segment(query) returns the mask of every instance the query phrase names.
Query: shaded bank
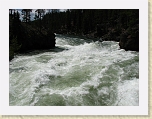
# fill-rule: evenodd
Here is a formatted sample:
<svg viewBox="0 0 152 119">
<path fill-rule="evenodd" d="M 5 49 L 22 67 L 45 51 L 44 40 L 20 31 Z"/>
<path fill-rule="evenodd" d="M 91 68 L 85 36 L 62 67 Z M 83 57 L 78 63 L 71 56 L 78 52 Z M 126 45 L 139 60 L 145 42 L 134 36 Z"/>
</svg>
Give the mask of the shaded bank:
<svg viewBox="0 0 152 119">
<path fill-rule="evenodd" d="M 139 25 L 135 25 L 134 27 L 130 28 L 129 28 L 121 34 L 119 44 L 120 48 L 127 50 L 126 51 L 130 50 L 135 51 L 139 51 Z"/>
<path fill-rule="evenodd" d="M 17 18 L 16 17 L 18 16 L 11 16 L 10 14 L 9 23 L 9 60 L 10 60 L 14 58 L 14 54 L 18 52 L 22 53 L 26 52 L 30 50 L 36 50 L 47 49 L 54 48 L 55 46 L 55 34 L 50 30 L 43 29 L 41 30 L 38 29 L 29 23 L 23 23 Z"/>
<path fill-rule="evenodd" d="M 22 28 L 21 32 L 22 36 L 20 37 L 22 37 L 19 41 L 20 44 L 22 44 L 22 48 L 21 46 L 20 50 L 22 52 L 29 50 L 47 49 L 54 48 L 55 46 L 55 34 L 50 31 L 45 30 L 45 29 L 41 31 L 40 31 L 32 26 L 24 23 L 22 23 Z"/>
</svg>

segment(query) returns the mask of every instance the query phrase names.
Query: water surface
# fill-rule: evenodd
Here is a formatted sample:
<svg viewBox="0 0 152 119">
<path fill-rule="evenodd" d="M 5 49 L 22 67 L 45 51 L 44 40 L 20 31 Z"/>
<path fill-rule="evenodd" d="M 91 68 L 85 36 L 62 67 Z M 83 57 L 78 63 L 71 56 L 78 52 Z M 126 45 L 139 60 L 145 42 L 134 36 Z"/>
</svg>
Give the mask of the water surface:
<svg viewBox="0 0 152 119">
<path fill-rule="evenodd" d="M 139 105 L 139 53 L 132 51 L 126 51 L 119 48 L 118 42 L 111 41 L 95 42 L 86 39 L 75 37 L 70 37 L 61 35 L 57 35 L 56 40 L 57 44 L 55 49 L 53 49 L 42 51 L 35 51 L 25 54 L 20 54 L 15 57 L 10 63 L 9 72 L 9 105 L 12 106 L 76 106 L 135 106 Z"/>
</svg>

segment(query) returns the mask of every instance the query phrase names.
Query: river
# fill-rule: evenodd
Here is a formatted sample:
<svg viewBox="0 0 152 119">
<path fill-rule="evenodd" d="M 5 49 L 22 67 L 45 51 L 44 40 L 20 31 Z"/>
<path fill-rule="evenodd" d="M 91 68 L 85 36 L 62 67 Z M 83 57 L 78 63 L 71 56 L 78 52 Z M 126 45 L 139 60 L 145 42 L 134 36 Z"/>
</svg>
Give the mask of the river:
<svg viewBox="0 0 152 119">
<path fill-rule="evenodd" d="M 54 49 L 39 51 L 38 50 L 23 54 L 17 54 L 13 60 L 9 62 L 9 105 L 12 106 L 138 106 L 139 104 L 139 52 L 131 51 L 126 51 L 119 48 L 119 43 L 113 41 L 93 42 L 93 40 L 76 37 L 57 35 L 56 38 L 56 48 Z"/>
</svg>

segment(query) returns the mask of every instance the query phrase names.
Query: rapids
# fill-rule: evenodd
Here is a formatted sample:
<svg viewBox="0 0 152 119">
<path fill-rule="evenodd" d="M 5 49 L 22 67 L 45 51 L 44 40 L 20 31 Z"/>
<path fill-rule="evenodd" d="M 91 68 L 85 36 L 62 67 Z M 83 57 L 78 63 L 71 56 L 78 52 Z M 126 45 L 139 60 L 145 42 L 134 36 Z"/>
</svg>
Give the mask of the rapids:
<svg viewBox="0 0 152 119">
<path fill-rule="evenodd" d="M 89 39 L 87 39 L 76 37 L 57 35 L 56 38 L 56 48 L 54 49 L 39 51 L 35 51 L 23 54 L 19 54 L 10 62 L 9 73 L 9 105 L 12 106 L 138 106 L 139 104 L 139 52 L 131 51 L 126 51 L 119 48 L 118 42 L 111 41 L 95 42 Z"/>
</svg>

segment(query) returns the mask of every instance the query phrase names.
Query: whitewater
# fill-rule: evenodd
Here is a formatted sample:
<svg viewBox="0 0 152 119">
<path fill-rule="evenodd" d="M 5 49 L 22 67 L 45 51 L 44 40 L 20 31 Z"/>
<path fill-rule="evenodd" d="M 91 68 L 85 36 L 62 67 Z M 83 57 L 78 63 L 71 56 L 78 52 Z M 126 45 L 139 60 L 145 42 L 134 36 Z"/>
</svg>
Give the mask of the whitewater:
<svg viewBox="0 0 152 119">
<path fill-rule="evenodd" d="M 139 104 L 139 52 L 131 51 L 127 51 L 119 48 L 119 42 L 109 41 L 105 41 L 101 42 L 97 41 L 95 42 L 91 39 L 83 38 L 72 36 L 58 35 L 56 37 L 56 48 L 54 49 L 40 51 L 38 50 L 22 54 L 16 55 L 14 59 L 9 62 L 9 105 L 12 106 L 138 106 Z"/>
</svg>

